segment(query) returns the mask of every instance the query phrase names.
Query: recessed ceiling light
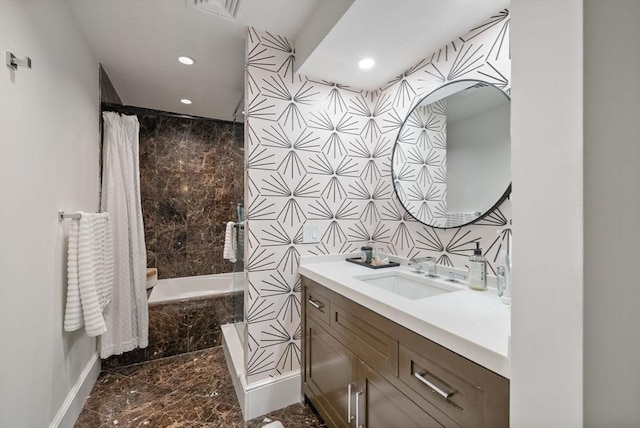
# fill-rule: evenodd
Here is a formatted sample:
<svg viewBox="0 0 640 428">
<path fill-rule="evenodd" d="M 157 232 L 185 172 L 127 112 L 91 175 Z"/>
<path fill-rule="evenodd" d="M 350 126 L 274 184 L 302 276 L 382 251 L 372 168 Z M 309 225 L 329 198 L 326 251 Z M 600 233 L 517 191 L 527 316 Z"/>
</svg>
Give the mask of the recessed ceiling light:
<svg viewBox="0 0 640 428">
<path fill-rule="evenodd" d="M 361 60 L 358 63 L 359 68 L 364 70 L 371 69 L 375 64 L 375 60 L 372 58 L 365 58 Z"/>
<path fill-rule="evenodd" d="M 195 61 L 193 58 L 187 56 L 181 56 L 177 59 L 183 64 L 188 65 L 192 65 L 196 62 Z"/>
<path fill-rule="evenodd" d="M 192 104 L 192 101 L 188 99 L 181 99 L 180 102 L 184 104 L 188 105 Z"/>
</svg>

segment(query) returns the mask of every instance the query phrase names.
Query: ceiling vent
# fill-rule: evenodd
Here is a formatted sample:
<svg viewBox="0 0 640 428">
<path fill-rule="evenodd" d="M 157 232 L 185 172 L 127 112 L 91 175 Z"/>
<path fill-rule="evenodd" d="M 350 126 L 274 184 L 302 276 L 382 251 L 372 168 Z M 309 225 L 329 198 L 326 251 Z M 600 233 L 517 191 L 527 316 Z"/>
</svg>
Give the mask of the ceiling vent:
<svg viewBox="0 0 640 428">
<path fill-rule="evenodd" d="M 187 6 L 199 11 L 214 15 L 220 18 L 231 21 L 235 21 L 239 13 L 241 0 L 187 0 Z"/>
</svg>

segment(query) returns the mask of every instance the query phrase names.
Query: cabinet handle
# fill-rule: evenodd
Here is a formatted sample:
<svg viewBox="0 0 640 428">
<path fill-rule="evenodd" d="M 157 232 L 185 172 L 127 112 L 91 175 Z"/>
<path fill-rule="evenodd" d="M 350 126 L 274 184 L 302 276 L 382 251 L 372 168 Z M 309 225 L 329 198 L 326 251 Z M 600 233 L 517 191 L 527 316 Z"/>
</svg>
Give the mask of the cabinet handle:
<svg viewBox="0 0 640 428">
<path fill-rule="evenodd" d="M 444 398 L 447 399 L 453 395 L 457 391 L 451 390 L 442 389 L 437 386 L 425 378 L 423 373 L 415 372 L 414 375 L 418 380 L 430 388 L 435 392 Z"/>
<path fill-rule="evenodd" d="M 352 389 L 352 385 L 350 382 L 348 385 L 348 395 L 347 399 L 348 405 L 347 407 L 348 411 L 348 417 L 347 419 L 349 424 L 353 419 L 353 418 L 351 414 L 351 403 Z"/>
<path fill-rule="evenodd" d="M 359 396 L 363 394 L 363 392 L 362 390 L 358 390 L 357 392 L 356 390 L 356 404 L 355 415 L 355 426 L 358 428 L 364 428 L 362 427 L 364 426 L 360 425 L 359 416 Z"/>
<path fill-rule="evenodd" d="M 309 298 L 308 302 L 315 308 L 320 310 L 324 308 L 324 304 L 323 303 L 314 301 L 312 298 Z"/>
</svg>

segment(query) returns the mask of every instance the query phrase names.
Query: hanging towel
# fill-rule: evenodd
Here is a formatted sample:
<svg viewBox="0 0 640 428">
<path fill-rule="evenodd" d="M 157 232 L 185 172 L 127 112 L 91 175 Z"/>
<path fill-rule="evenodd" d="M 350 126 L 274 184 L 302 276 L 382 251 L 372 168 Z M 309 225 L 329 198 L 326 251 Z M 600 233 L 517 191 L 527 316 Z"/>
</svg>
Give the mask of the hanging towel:
<svg viewBox="0 0 640 428">
<path fill-rule="evenodd" d="M 113 234 L 108 213 L 81 213 L 81 218 L 71 224 L 69 237 L 67 270 L 68 274 L 67 298 L 65 312 L 64 327 L 65 331 L 74 331 L 84 326 L 88 336 L 97 336 L 106 332 L 106 326 L 103 315 L 103 311 L 110 302 L 113 288 Z"/>
<path fill-rule="evenodd" d="M 237 246 L 237 242 L 235 232 L 235 226 L 234 222 L 227 222 L 226 228 L 224 245 L 223 254 L 223 258 L 235 263 L 237 259 L 237 251 L 236 253 Z"/>
<path fill-rule="evenodd" d="M 469 223 L 479 217 L 481 213 L 477 211 L 473 211 L 469 212 L 446 212 L 446 223 L 445 227 L 454 227 Z"/>
</svg>

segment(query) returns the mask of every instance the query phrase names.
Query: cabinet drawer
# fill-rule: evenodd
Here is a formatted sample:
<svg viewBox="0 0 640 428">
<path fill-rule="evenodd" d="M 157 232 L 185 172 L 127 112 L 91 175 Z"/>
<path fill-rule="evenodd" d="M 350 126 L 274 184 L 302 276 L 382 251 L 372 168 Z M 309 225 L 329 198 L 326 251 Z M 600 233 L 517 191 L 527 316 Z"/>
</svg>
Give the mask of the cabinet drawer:
<svg viewBox="0 0 640 428">
<path fill-rule="evenodd" d="M 304 288 L 305 286 L 305 303 L 304 301 L 306 315 L 310 316 L 319 321 L 324 322 L 327 326 L 330 324 L 331 308 L 330 299 L 322 292 L 318 291 L 318 287 L 311 286 L 305 283 Z"/>
<path fill-rule="evenodd" d="M 382 329 L 390 321 L 370 311 L 354 306 L 347 310 L 334 303 L 332 309 L 331 325 L 336 333 L 343 338 L 343 343 L 348 344 L 354 353 L 372 367 L 380 371 L 390 372 L 393 376 L 398 376 L 398 342 Z"/>
<path fill-rule="evenodd" d="M 463 427 L 487 427 L 496 428 L 508 426 L 508 381 L 464 358 L 426 339 L 422 339 L 413 344 L 400 344 L 399 353 L 399 377 L 402 382 L 452 420 Z"/>
</svg>

